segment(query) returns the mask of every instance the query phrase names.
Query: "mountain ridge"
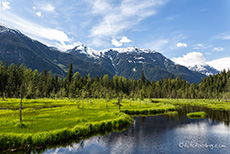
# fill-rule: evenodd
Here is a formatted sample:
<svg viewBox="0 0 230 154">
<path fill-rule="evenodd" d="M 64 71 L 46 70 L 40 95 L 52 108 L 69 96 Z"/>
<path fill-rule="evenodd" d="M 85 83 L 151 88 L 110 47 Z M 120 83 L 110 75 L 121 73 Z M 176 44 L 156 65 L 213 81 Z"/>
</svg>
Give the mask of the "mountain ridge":
<svg viewBox="0 0 230 154">
<path fill-rule="evenodd" d="M 139 79 L 143 70 L 145 71 L 146 78 L 150 80 L 159 80 L 165 77 L 176 76 L 180 76 L 180 75 L 188 81 L 197 83 L 206 76 L 197 72 L 191 71 L 187 68 L 183 66 L 175 64 L 175 63 L 160 53 L 149 49 L 142 49 L 134 47 L 122 48 L 112 48 L 99 51 L 94 50 L 82 44 L 80 44 L 67 52 L 61 52 L 52 47 L 49 47 L 37 41 L 30 38 L 19 31 L 2 25 L 0 23 L 0 60 L 4 62 L 7 60 L 9 64 L 14 63 L 24 64 L 31 69 L 37 69 L 41 72 L 45 70 L 52 70 L 52 73 L 62 77 L 66 76 L 70 62 L 73 63 L 73 72 L 78 72 L 82 75 L 86 75 L 90 73 L 91 76 L 102 76 L 107 73 L 111 77 L 118 75 L 128 78 Z"/>
<path fill-rule="evenodd" d="M 188 68 L 193 71 L 200 72 L 201 74 L 205 74 L 206 76 L 213 75 L 220 73 L 221 72 L 216 69 L 206 64 L 207 65 L 201 65 L 189 66 Z"/>
<path fill-rule="evenodd" d="M 145 70 L 146 78 L 150 80 L 159 80 L 165 77 L 170 77 L 170 75 L 177 76 L 181 76 L 190 82 L 199 82 L 201 78 L 205 77 L 205 76 L 196 72 L 191 71 L 187 68 L 183 66 L 175 64 L 173 61 L 167 58 L 160 53 L 154 50 L 146 49 L 142 49 L 134 47 L 122 48 L 111 48 L 103 50 L 97 51 L 89 48 L 83 44 L 80 44 L 68 52 L 71 54 L 80 57 L 87 61 L 91 61 L 97 63 L 110 70 L 117 75 L 123 76 L 127 78 L 132 78 L 136 79 L 140 78 L 142 70 Z"/>
</svg>

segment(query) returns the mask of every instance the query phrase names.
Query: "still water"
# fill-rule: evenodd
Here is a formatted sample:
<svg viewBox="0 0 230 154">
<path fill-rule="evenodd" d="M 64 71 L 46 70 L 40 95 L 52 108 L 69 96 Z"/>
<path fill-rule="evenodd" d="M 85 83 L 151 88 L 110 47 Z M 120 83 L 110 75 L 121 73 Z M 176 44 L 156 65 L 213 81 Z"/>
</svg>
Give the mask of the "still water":
<svg viewBox="0 0 230 154">
<path fill-rule="evenodd" d="M 104 136 L 96 136 L 86 139 L 63 148 L 64 147 L 53 149 L 48 149 L 43 153 L 48 154 L 52 153 L 55 154 L 71 154 L 75 153 L 84 154 L 105 154 L 109 153 L 113 154 L 143 154 L 155 153 L 158 154 L 179 154 L 200 153 L 204 154 L 217 153 L 221 153 L 225 154 L 230 153 L 230 132 L 229 123 L 230 113 L 225 111 L 214 111 L 206 108 L 196 107 L 184 107 L 178 110 L 178 116 L 170 116 L 164 115 L 148 117 L 134 117 L 134 123 L 126 130 L 122 132 L 113 132 Z M 193 111 L 205 111 L 207 115 L 205 119 L 190 119 L 186 117 L 186 113 Z"/>
</svg>

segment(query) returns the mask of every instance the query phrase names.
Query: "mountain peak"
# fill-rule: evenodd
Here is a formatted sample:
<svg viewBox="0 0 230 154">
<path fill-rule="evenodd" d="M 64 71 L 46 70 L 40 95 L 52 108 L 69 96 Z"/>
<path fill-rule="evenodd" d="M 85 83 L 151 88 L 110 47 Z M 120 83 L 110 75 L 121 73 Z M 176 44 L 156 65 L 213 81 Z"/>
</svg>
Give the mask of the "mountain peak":
<svg viewBox="0 0 230 154">
<path fill-rule="evenodd" d="M 131 53 L 135 52 L 140 53 L 155 53 L 156 51 L 148 49 L 143 49 L 135 47 L 129 47 L 125 48 L 111 48 L 104 50 L 101 51 L 102 53 L 107 52 L 110 50 L 111 51 L 112 50 L 113 51 L 117 51 L 119 53 Z"/>
<path fill-rule="evenodd" d="M 16 33 L 21 34 L 21 32 L 19 30 L 9 27 L 6 25 L 0 22 L 0 33 L 10 32 L 16 34 Z"/>
<path fill-rule="evenodd" d="M 76 46 L 75 46 L 73 50 L 78 51 L 85 51 L 83 52 L 87 51 L 87 46 L 81 43 L 80 43 Z"/>
<path fill-rule="evenodd" d="M 135 47 L 119 48 L 110 48 L 103 50 L 101 50 L 97 51 L 92 49 L 81 43 L 78 44 L 78 45 L 73 48 L 73 49 L 69 51 L 72 52 L 76 52 L 81 54 L 85 54 L 88 57 L 99 58 L 97 57 L 104 56 L 104 54 L 111 51 L 121 53 L 128 53 L 126 54 L 135 53 L 155 53 L 156 51 L 148 49 L 143 49 Z"/>
<path fill-rule="evenodd" d="M 98 51 L 92 49 L 81 43 L 76 44 L 75 48 L 71 49 L 68 53 L 64 53 L 54 50 L 54 48 L 49 47 L 37 41 L 35 41 L 23 34 L 2 24 L 0 26 L 0 60 L 5 61 L 7 60 L 9 64 L 14 63 L 23 63 L 28 67 L 32 69 L 36 69 L 41 72 L 45 69 L 50 70 L 55 74 L 62 76 L 66 76 L 66 72 L 68 72 L 69 63 L 73 63 L 73 71 L 76 72 L 78 71 L 81 75 L 86 75 L 89 73 L 93 76 L 102 76 L 107 73 L 111 77 L 115 75 L 122 76 L 128 78 L 139 79 L 143 70 L 145 71 L 146 78 L 150 80 L 158 81 L 165 77 L 170 77 L 170 75 L 177 76 L 182 75 L 187 81 L 192 82 L 198 83 L 205 75 L 195 72 L 189 70 L 183 66 L 176 65 L 169 59 L 168 59 L 160 53 L 154 51 L 149 49 L 141 49 L 136 47 L 120 48 L 112 48 L 104 50 Z"/>
<path fill-rule="evenodd" d="M 82 54 L 84 54 L 88 57 L 96 58 L 98 56 L 97 51 L 94 50 L 81 43 L 80 43 L 71 50 L 70 51 L 70 52 L 74 52 L 72 51 Z"/>
<path fill-rule="evenodd" d="M 206 75 L 206 76 L 213 75 L 219 73 L 219 71 L 212 67 L 208 65 L 198 64 L 200 65 L 190 66 L 188 68 L 193 71 L 199 72 Z"/>
</svg>

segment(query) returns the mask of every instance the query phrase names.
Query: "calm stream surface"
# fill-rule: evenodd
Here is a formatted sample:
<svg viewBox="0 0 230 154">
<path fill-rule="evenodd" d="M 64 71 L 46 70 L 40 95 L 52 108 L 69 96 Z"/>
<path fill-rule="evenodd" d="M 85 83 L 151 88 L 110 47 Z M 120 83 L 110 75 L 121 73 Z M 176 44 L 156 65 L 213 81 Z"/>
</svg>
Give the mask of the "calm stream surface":
<svg viewBox="0 0 230 154">
<path fill-rule="evenodd" d="M 230 113 L 226 111 L 213 111 L 207 108 L 195 107 L 184 107 L 178 110 L 178 115 L 173 117 L 165 115 L 148 117 L 134 117 L 135 121 L 127 130 L 120 132 L 113 132 L 104 136 L 96 136 L 86 139 L 63 148 L 64 147 L 53 149 L 48 149 L 43 153 L 48 154 L 52 153 L 57 154 L 79 153 L 80 154 L 98 154 L 117 153 L 115 154 L 130 153 L 139 154 L 143 153 L 148 154 L 148 153 L 165 154 L 181 154 L 198 153 L 196 154 L 204 153 L 220 153 L 225 154 L 230 153 L 230 136 L 229 119 Z M 194 111 L 204 111 L 208 114 L 205 119 L 190 119 L 186 117 L 186 112 L 192 112 Z"/>
</svg>

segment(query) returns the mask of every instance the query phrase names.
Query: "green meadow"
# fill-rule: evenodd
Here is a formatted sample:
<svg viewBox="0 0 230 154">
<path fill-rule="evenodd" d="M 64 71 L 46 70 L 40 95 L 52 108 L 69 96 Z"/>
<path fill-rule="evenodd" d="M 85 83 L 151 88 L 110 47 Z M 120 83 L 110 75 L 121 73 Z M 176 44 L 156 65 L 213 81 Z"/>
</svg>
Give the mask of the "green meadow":
<svg viewBox="0 0 230 154">
<path fill-rule="evenodd" d="M 71 128 L 77 125 L 81 125 L 87 122 L 94 122 L 112 119 L 118 118 L 116 114 L 119 108 L 116 104 L 117 100 L 112 100 L 107 102 L 103 99 L 87 99 L 81 100 L 75 99 L 71 100 L 67 99 L 43 99 L 27 100 L 23 100 L 22 120 L 23 118 L 22 124 L 20 124 L 19 119 L 19 99 L 8 99 L 4 101 L 1 101 L 0 106 L 1 110 L 0 111 L 0 133 L 34 133 L 46 131 L 50 131 L 58 129 L 67 128 Z M 139 111 L 140 114 L 142 111 L 147 112 L 151 110 L 156 110 L 156 113 L 161 112 L 163 113 L 167 110 L 173 110 L 175 109 L 174 105 L 170 104 L 160 103 L 153 103 L 148 99 L 140 102 L 138 101 L 123 100 L 121 104 L 121 111 Z"/>
<path fill-rule="evenodd" d="M 221 99 L 153 99 L 153 101 L 156 100 L 154 101 L 164 102 L 166 104 L 170 104 L 176 106 L 176 107 L 181 106 L 187 106 L 185 105 L 196 106 L 207 107 L 212 109 L 215 110 L 226 110 L 230 111 L 230 101 L 226 101 L 225 99 L 219 100 Z"/>
<path fill-rule="evenodd" d="M 41 147 L 58 143 L 59 142 L 71 139 L 80 139 L 88 137 L 98 133 L 104 133 L 123 129 L 128 127 L 132 122 L 132 116 L 155 115 L 160 114 L 173 115 L 177 115 L 176 109 L 186 105 L 195 106 L 204 106 L 212 109 L 225 110 L 230 110 L 230 102 L 216 100 L 198 99 L 148 99 L 140 100 L 124 99 L 120 102 L 116 99 L 109 100 L 103 99 L 70 99 L 67 98 L 63 99 L 23 99 L 22 122 L 20 122 L 19 107 L 20 103 L 20 99 L 6 99 L 0 102 L 0 121 L 1 119 L 0 128 L 0 150 L 23 148 L 32 148 Z M 192 113 L 187 116 L 193 118 L 198 116 L 196 115 L 202 116 L 206 114 L 200 113 Z"/>
<path fill-rule="evenodd" d="M 108 101 L 104 99 L 31 99 L 23 99 L 22 122 L 19 122 L 20 118 L 19 111 L 19 105 L 20 99 L 7 99 L 0 102 L 0 141 L 1 145 L 0 149 L 4 150 L 6 149 L 36 147 L 54 143 L 71 138 L 83 138 L 93 134 L 125 128 L 132 123 L 132 118 L 127 114 L 134 115 L 143 115 L 162 114 L 166 112 L 173 111 L 176 109 L 174 105 L 163 102 L 153 103 L 149 98 L 142 101 L 135 101 L 123 99 L 118 106 L 116 99 Z"/>
</svg>

